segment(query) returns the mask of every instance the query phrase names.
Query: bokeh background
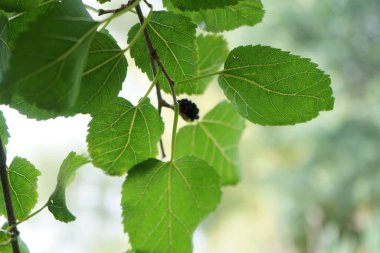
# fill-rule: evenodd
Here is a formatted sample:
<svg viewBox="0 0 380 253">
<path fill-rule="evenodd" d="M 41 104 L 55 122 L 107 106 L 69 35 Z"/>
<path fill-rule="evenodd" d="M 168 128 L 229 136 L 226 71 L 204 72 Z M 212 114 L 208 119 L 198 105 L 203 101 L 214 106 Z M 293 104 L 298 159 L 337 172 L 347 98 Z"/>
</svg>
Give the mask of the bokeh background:
<svg viewBox="0 0 380 253">
<path fill-rule="evenodd" d="M 300 0 L 286 1 L 262 0 L 266 10 L 264 22 L 253 28 L 244 27 L 225 34 L 231 49 L 239 45 L 254 44 L 263 44 L 288 50 L 295 54 L 311 58 L 331 75 L 336 102 L 334 111 L 322 114 L 311 122 L 291 127 L 265 127 L 249 124 L 241 143 L 241 165 L 242 181 L 238 186 L 225 188 L 222 203 L 217 211 L 199 227 L 194 237 L 195 253 L 380 253 L 380 24 L 380 0 Z M 109 178 L 98 169 L 87 166 L 80 170 L 75 181 L 68 190 L 68 205 L 77 217 L 75 222 L 68 224 L 58 223 L 47 210 L 20 226 L 22 238 L 26 241 L 32 253 L 119 253 L 128 249 L 128 237 L 123 232 L 121 224 L 120 191 L 123 178 Z M 54 189 L 60 163 L 71 150 L 86 154 L 85 136 L 90 118 L 84 115 L 41 122 L 27 119 L 13 110 L 1 107 L 5 114 L 12 138 L 8 147 L 9 158 L 16 156 L 26 157 L 36 165 L 43 173 L 39 180 L 40 202 L 37 207 L 44 204 Z M 130 65 L 127 78 L 121 95 L 135 103 L 143 95 L 149 83 L 129 58 Z M 224 98 L 215 80 L 204 96 L 192 98 L 200 105 L 202 115 Z M 125 46 L 127 30 L 138 21 L 134 15 L 126 15 L 113 23 L 109 30 L 118 38 L 120 46 Z M 169 147 L 170 127 L 165 136 L 165 144 Z M 170 112 L 164 112 L 167 123 L 172 120 Z M 99 7 L 93 0 L 85 0 L 86 4 Z M 161 7 L 160 0 L 151 0 L 157 8 Z M 115 1 L 107 7 L 117 6 L 123 1 Z"/>
</svg>

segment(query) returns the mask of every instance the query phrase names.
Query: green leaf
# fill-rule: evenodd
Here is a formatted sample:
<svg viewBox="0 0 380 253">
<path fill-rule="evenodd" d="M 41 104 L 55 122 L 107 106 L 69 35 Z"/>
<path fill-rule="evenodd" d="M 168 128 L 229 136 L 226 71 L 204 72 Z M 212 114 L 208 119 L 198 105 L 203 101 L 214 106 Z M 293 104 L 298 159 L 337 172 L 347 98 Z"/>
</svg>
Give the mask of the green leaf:
<svg viewBox="0 0 380 253">
<path fill-rule="evenodd" d="M 48 209 L 54 216 L 58 220 L 64 222 L 70 222 L 76 219 L 74 215 L 68 210 L 66 203 L 66 189 L 73 180 L 75 176 L 76 171 L 82 166 L 90 162 L 90 160 L 84 156 L 78 155 L 74 152 L 71 152 L 63 162 L 60 169 L 57 180 L 57 184 L 55 190 L 49 199 Z"/>
<path fill-rule="evenodd" d="M 107 3 L 105 2 L 109 2 L 112 0 L 98 0 L 96 1 L 102 4 Z"/>
<path fill-rule="evenodd" d="M 93 115 L 93 118 L 89 124 L 88 136 L 87 137 L 88 149 L 94 165 L 102 169 L 109 175 L 122 175 L 135 165 L 149 158 L 155 157 L 158 154 L 157 145 L 164 130 L 164 124 L 156 109 L 150 103 L 149 99 L 144 99 L 135 107 L 129 102 L 122 98 L 118 98 L 102 111 Z"/>
<path fill-rule="evenodd" d="M 10 67 L 6 74 L 2 84 L 2 97 L 10 101 L 12 95 L 16 93 L 24 98 L 28 103 L 35 104 L 39 107 L 47 110 L 62 111 L 74 105 L 79 93 L 82 74 L 85 67 L 87 54 L 92 38 L 96 31 L 97 23 L 92 20 L 80 0 L 68 0 L 61 2 L 57 2 L 54 7 L 38 18 L 39 19 L 31 24 L 28 31 L 20 35 L 16 41 L 14 50 L 10 59 Z"/>
<path fill-rule="evenodd" d="M 171 11 L 182 14 L 191 18 L 195 23 L 199 24 L 201 28 L 207 31 L 217 33 L 217 32 L 230 31 L 242 26 L 253 26 L 261 22 L 263 18 L 265 12 L 262 4 L 260 0 L 240 0 L 237 4 L 223 8 L 219 8 L 211 10 L 201 10 L 198 12 L 188 12 L 190 11 L 182 12 L 169 4 L 166 4 L 166 7 Z"/>
<path fill-rule="evenodd" d="M 22 1 L 16 0 L 3 0 L 1 1 L 0 2 L 0 9 L 4 10 L 7 12 L 22 12 L 30 10 L 38 6 L 41 1 L 42 0 L 20 0 Z"/>
<path fill-rule="evenodd" d="M 173 5 L 177 8 L 181 10 L 187 10 L 196 11 L 202 9 L 211 9 L 224 7 L 229 5 L 233 5 L 238 3 L 238 0 L 206 0 L 208 1 L 202 0 L 170 0 Z"/>
<path fill-rule="evenodd" d="M 19 113 L 26 116 L 27 118 L 31 119 L 42 120 L 46 120 L 55 118 L 62 115 L 62 113 L 58 113 L 51 111 L 46 110 L 39 108 L 35 105 L 26 102 L 23 98 L 18 95 L 14 95 L 11 100 L 9 104 L 10 107 L 14 109 L 18 110 Z"/>
<path fill-rule="evenodd" d="M 6 14 L 0 11 L 0 83 L 3 78 L 4 73 L 8 67 L 8 63 L 10 55 L 10 48 L 8 44 L 9 31 L 8 20 Z"/>
<path fill-rule="evenodd" d="M 210 35 L 200 35 L 197 37 L 198 65 L 198 76 L 201 76 L 213 73 L 217 71 L 221 68 L 227 57 L 229 52 L 228 48 L 227 43 L 222 36 Z M 179 93 L 196 94 L 201 94 L 205 92 L 208 86 L 214 77 L 207 77 L 193 82 L 178 84 L 178 88 Z"/>
<path fill-rule="evenodd" d="M 333 109 L 334 99 L 330 85 L 331 81 L 328 75 L 319 69 L 317 65 L 309 60 L 274 48 L 259 45 L 257 46 L 242 46 L 235 49 L 230 53 L 225 65 L 225 70 L 219 75 L 219 83 L 228 99 L 236 106 L 240 114 L 252 122 L 262 125 L 291 125 L 308 121 L 318 116 L 320 111 L 328 111 Z"/>
<path fill-rule="evenodd" d="M 188 155 L 193 155 L 205 161 L 218 172 L 221 179 L 222 184 L 236 184 L 239 180 L 239 153 L 238 149 L 240 140 L 244 129 L 244 121 L 237 112 L 233 105 L 227 102 L 222 102 L 204 116 L 204 118 L 195 125 L 186 126 L 179 130 L 176 140 L 176 149 L 175 156 L 180 157 Z"/>
<path fill-rule="evenodd" d="M 176 82 L 194 77 L 197 75 L 197 68 L 196 64 L 197 60 L 197 55 L 195 41 L 196 26 L 191 21 L 189 18 L 164 11 L 154 12 L 153 11 L 151 19 L 148 24 L 147 29 L 150 35 L 153 45 L 156 50 L 159 57 L 172 79 Z M 130 52 L 135 61 L 137 66 L 153 80 L 150 59 L 143 36 L 142 35 L 131 48 Z M 136 35 L 141 25 L 137 24 L 131 28 L 128 34 L 128 43 L 130 43 Z M 170 92 L 169 85 L 163 74 L 159 79 L 161 86 L 165 92 Z M 178 88 L 175 89 L 178 93 Z"/>
<path fill-rule="evenodd" d="M 8 170 L 11 195 L 13 205 L 16 219 L 21 220 L 27 217 L 36 204 L 38 199 L 37 184 L 38 178 L 41 174 L 28 160 L 19 157 L 15 157 L 10 165 Z M 6 215 L 3 195 L 1 187 L 0 192 L 0 214 Z"/>
<path fill-rule="evenodd" d="M 166 163 L 153 159 L 148 160 L 134 167 L 129 173 L 122 189 L 122 202 L 124 230 L 128 233 L 132 247 L 138 252 L 153 253 L 169 252 L 182 253 L 192 253 L 192 234 L 201 221 L 210 213 L 215 210 L 220 201 L 221 195 L 219 178 L 216 172 L 206 162 L 194 157 L 188 156 Z"/>
<path fill-rule="evenodd" d="M 6 223 L 1 227 L 0 234 L 0 252 L 3 253 L 14 253 L 12 249 L 12 246 L 10 242 L 11 238 L 11 236 L 6 232 L 9 226 L 8 227 L 8 223 Z M 27 246 L 24 242 L 19 236 L 18 239 L 18 244 L 20 249 L 20 253 L 28 253 L 30 252 Z"/>
<path fill-rule="evenodd" d="M 97 32 L 90 47 L 86 68 L 83 75 L 80 93 L 76 103 L 72 111 L 82 113 L 93 113 L 98 111 L 117 98 L 118 94 L 122 87 L 123 82 L 126 76 L 127 70 L 127 62 L 123 51 L 117 44 L 113 37 L 106 32 Z"/>
<path fill-rule="evenodd" d="M 6 124 L 6 120 L 1 110 L 0 113 L 0 136 L 2 143 L 4 147 L 8 144 L 10 135 L 9 136 L 8 129 L 8 128 Z"/>
</svg>

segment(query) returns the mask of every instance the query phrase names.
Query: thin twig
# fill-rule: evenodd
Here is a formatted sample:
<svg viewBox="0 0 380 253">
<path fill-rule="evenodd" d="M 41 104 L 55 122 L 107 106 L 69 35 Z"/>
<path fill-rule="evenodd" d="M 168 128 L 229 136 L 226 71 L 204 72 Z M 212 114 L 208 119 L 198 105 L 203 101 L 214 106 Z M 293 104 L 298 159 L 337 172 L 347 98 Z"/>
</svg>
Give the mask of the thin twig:
<svg viewBox="0 0 380 253">
<path fill-rule="evenodd" d="M 18 238 L 19 232 L 17 228 L 16 223 L 17 222 L 15 217 L 14 210 L 11 197 L 10 186 L 6 162 L 6 156 L 2 141 L 0 137 L 0 172 L 1 182 L 6 210 L 9 229 L 9 232 L 11 236 L 11 242 L 13 253 L 20 253 L 20 250 L 18 242 Z"/>
<path fill-rule="evenodd" d="M 98 10 L 98 14 L 99 16 L 107 14 L 114 14 L 120 12 L 129 7 L 133 5 L 137 0 L 129 0 L 128 3 L 124 4 L 122 4 L 119 8 L 108 10 L 100 9 Z"/>
<path fill-rule="evenodd" d="M 156 64 L 159 66 L 162 72 L 168 81 L 171 88 L 174 87 L 174 81 L 171 79 L 166 70 L 161 62 L 153 45 L 148 32 L 146 28 L 143 32 L 146 44 L 147 49 L 150 56 L 152 70 L 153 76 L 157 76 L 157 71 Z M 158 102 L 158 109 L 159 115 L 161 115 L 163 107 L 172 108 L 174 107 L 168 103 L 163 99 L 159 82 L 157 82 L 156 85 L 156 90 Z M 136 6 L 136 11 L 141 25 L 144 24 L 144 20 L 145 20 L 144 16 L 139 5 Z M 160 146 L 162 153 L 163 158 L 166 157 L 166 156 L 162 140 L 161 138 L 160 142 Z M 173 94 L 173 100 L 176 105 L 176 98 L 174 92 Z"/>
</svg>

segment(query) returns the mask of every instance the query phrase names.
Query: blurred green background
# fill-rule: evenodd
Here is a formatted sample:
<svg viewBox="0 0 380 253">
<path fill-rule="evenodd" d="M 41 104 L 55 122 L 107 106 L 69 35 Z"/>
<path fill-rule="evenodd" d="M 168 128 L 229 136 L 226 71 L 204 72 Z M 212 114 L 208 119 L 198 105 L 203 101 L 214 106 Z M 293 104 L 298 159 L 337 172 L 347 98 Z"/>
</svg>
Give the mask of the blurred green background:
<svg viewBox="0 0 380 253">
<path fill-rule="evenodd" d="M 194 240 L 196 253 L 378 253 L 380 249 L 380 72 L 380 0 L 301 0 L 285 1 L 263 0 L 266 11 L 264 22 L 253 28 L 244 27 L 226 34 L 231 49 L 239 45 L 262 44 L 284 49 L 311 59 L 331 75 L 336 102 L 334 111 L 321 114 L 318 118 L 308 123 L 290 127 L 264 127 L 248 124 L 241 145 L 242 184 L 225 189 L 221 206 L 197 231 Z M 33 253 L 104 253 L 121 252 L 128 248 L 128 237 L 122 233 L 119 202 L 120 190 L 123 178 L 110 178 L 103 175 L 101 171 L 88 166 L 80 170 L 78 177 L 68 192 L 68 203 L 78 220 L 67 225 L 59 223 L 46 211 L 20 227 L 24 239 Z M 40 203 L 44 203 L 54 188 L 59 165 L 69 151 L 86 152 L 85 134 L 89 117 L 83 116 L 44 122 L 35 122 L 27 119 L 12 110 L 5 111 L 12 137 L 9 147 L 10 156 L 20 155 L 29 158 L 43 173 L 40 182 Z M 138 101 L 149 83 L 129 59 L 130 69 L 122 95 L 133 101 Z M 202 115 L 224 97 L 215 80 L 204 97 L 192 98 L 200 105 Z M 125 45 L 127 31 L 137 20 L 133 16 L 119 19 L 111 28 L 111 32 L 119 39 L 120 45 Z M 169 146 L 170 131 L 166 131 L 165 144 Z M 171 121 L 171 112 L 166 112 L 166 120 Z M 118 6 L 122 1 L 115 1 L 111 6 Z M 159 0 L 152 0 L 156 6 L 160 6 Z M 89 0 L 85 3 L 97 6 L 93 1 Z"/>
</svg>

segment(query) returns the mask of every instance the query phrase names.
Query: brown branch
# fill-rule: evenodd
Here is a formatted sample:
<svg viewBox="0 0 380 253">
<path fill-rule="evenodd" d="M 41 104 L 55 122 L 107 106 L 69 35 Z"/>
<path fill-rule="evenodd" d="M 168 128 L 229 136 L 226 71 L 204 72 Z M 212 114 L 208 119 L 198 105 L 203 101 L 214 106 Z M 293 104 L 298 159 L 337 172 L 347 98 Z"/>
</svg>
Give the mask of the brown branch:
<svg viewBox="0 0 380 253">
<path fill-rule="evenodd" d="M 146 28 L 143 32 L 146 45 L 147 49 L 150 56 L 152 71 L 154 77 L 157 73 L 157 65 L 162 71 L 166 79 L 168 80 L 172 95 L 174 104 L 176 104 L 177 100 L 176 96 L 174 92 L 174 86 L 175 82 L 173 81 L 163 65 L 160 60 L 156 50 L 153 45 L 149 34 Z M 171 108 L 173 109 L 174 107 L 165 101 L 162 96 L 159 81 L 156 85 L 156 90 L 158 101 L 158 111 L 160 115 L 163 107 Z M 145 19 L 141 9 L 140 5 L 136 5 L 136 10 L 140 23 L 143 24 Z M 163 157 L 166 157 L 162 141 L 162 138 L 160 141 L 160 145 L 162 152 Z"/>
<path fill-rule="evenodd" d="M 120 12 L 129 7 L 137 1 L 135 0 L 129 0 L 128 3 L 124 4 L 122 4 L 119 8 L 108 10 L 100 9 L 98 10 L 98 14 L 99 16 L 107 14 L 114 14 Z"/>
<path fill-rule="evenodd" d="M 17 222 L 15 217 L 14 210 L 11 197 L 9 180 L 6 162 L 6 156 L 2 141 L 0 137 L 0 176 L 4 199 L 7 216 L 8 224 L 9 228 L 9 232 L 11 236 L 11 242 L 13 253 L 20 253 L 19 245 L 18 242 L 18 238 L 19 232 L 17 229 L 16 222 Z"/>
</svg>

